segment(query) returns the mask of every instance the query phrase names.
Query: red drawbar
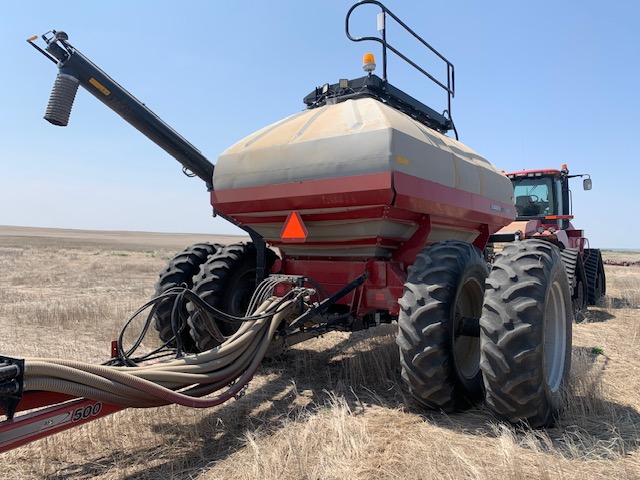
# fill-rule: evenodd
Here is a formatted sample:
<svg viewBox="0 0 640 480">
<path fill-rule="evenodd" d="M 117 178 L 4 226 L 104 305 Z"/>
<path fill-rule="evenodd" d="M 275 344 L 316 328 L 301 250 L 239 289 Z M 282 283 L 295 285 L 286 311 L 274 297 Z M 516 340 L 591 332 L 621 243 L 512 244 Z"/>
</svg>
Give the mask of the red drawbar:
<svg viewBox="0 0 640 480">
<path fill-rule="evenodd" d="M 55 403 L 70 397 L 52 392 L 29 392 L 32 398 L 32 405 L 52 405 L 46 408 L 14 417 L 13 419 L 0 422 L 0 453 L 20 446 L 53 434 L 111 414 L 124 408 L 119 406 L 88 399 L 78 398 L 59 404 Z"/>
</svg>

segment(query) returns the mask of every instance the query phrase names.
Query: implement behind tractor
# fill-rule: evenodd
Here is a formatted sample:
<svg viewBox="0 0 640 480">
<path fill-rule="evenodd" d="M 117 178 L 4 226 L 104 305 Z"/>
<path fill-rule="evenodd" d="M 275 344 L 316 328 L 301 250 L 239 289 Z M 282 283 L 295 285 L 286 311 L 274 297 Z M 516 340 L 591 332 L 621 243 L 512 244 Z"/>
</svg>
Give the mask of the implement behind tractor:
<svg viewBox="0 0 640 480">
<path fill-rule="evenodd" d="M 531 236 L 510 243 L 494 256 L 489 270 L 483 252 L 491 238 L 516 219 L 512 184 L 506 176 L 475 152 L 458 141 L 451 115 L 451 100 L 454 95 L 454 65 L 380 3 L 368 0 L 357 3 L 347 13 L 345 25 L 349 40 L 379 42 L 382 50 L 382 77 L 376 76 L 373 55 L 364 55 L 365 76 L 318 86 L 303 99 L 307 108 L 240 140 L 220 155 L 215 166 L 200 152 L 71 45 L 65 32 L 52 31 L 44 35 L 45 49 L 29 42 L 60 68 L 44 118 L 56 125 L 67 125 L 77 89 L 82 86 L 182 163 L 186 173 L 201 177 L 210 192 L 214 213 L 246 231 L 252 241 L 232 245 L 196 244 L 177 254 L 160 274 L 154 298 L 136 313 L 148 312 L 142 336 L 153 323 L 163 343 L 162 349 L 140 355 L 135 353 L 140 341 L 127 348 L 120 339 L 113 346 L 113 358 L 99 366 L 64 360 L 0 358 L 1 406 L 8 419 L 0 424 L 0 451 L 128 407 L 147 407 L 177 403 L 194 407 L 209 407 L 241 395 L 267 351 L 277 354 L 291 345 L 333 330 L 353 331 L 395 321 L 403 377 L 413 397 L 427 408 L 449 411 L 467 407 L 484 398 L 490 410 L 500 419 L 540 426 L 551 424 L 559 408 L 570 366 L 572 317 L 569 278 L 562 257 L 563 244 Z M 388 83 L 387 53 L 395 53 L 444 90 L 447 104 L 442 114 Z M 386 22 L 391 20 L 410 33 L 444 66 L 445 80 L 437 80 L 386 41 Z M 350 16 L 364 3 L 381 8 L 376 22 L 382 37 L 353 37 L 350 32 Z M 14 413 L 44 407 L 19 416 Z M 456 139 L 445 136 L 453 129 Z"/>
</svg>

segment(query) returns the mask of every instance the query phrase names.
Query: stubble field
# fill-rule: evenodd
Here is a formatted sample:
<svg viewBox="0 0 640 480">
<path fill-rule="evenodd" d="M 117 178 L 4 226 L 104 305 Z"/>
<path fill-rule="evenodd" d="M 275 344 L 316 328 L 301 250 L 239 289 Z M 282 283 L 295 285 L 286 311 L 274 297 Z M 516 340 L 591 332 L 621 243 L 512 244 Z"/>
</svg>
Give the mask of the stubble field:
<svg viewBox="0 0 640 480">
<path fill-rule="evenodd" d="M 335 333 L 295 346 L 282 357 L 264 362 L 243 398 L 212 409 L 198 410 L 174 406 L 142 410 L 130 409 L 0 455 L 0 477 L 8 479 L 163 479 L 370 479 L 374 478 L 395 479 L 530 479 L 640 479 L 640 267 L 606 266 L 609 293 L 600 306 L 591 308 L 584 322 L 574 325 L 572 384 L 564 414 L 556 427 L 537 431 L 522 430 L 496 421 L 482 406 L 452 415 L 424 411 L 408 397 L 401 381 L 392 325 L 353 334 Z M 201 241 L 234 242 L 239 238 L 121 232 L 90 232 L 0 227 L 0 355 L 62 357 L 97 363 L 108 358 L 111 343 L 130 314 L 151 297 L 158 272 L 172 255 L 187 245 Z M 605 257 L 636 261 L 640 255 L 605 252 Z"/>
</svg>

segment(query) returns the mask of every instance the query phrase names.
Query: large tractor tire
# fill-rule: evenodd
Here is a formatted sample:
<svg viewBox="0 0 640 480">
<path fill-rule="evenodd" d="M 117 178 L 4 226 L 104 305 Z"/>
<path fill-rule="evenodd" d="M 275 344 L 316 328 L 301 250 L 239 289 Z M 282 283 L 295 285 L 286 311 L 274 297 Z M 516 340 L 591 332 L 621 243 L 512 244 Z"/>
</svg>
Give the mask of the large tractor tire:
<svg viewBox="0 0 640 480">
<path fill-rule="evenodd" d="M 481 367 L 484 381 L 486 404 L 496 417 L 514 423 L 525 423 L 535 428 L 552 424 L 562 404 L 562 396 L 569 378 L 572 338 L 572 319 L 571 296 L 566 272 L 557 247 L 547 242 L 538 240 L 526 240 L 507 245 L 496 258 L 486 283 L 485 299 L 480 323 Z"/>
<path fill-rule="evenodd" d="M 606 280 L 601 253 L 599 249 L 584 249 L 584 266 L 587 278 L 588 290 L 588 303 L 591 305 L 596 305 L 601 298 L 606 294 Z"/>
<path fill-rule="evenodd" d="M 175 255 L 168 263 L 165 269 L 160 272 L 158 281 L 155 286 L 155 296 L 159 296 L 171 288 L 180 287 L 193 288 L 193 277 L 198 273 L 201 265 L 206 262 L 207 258 L 221 248 L 220 244 L 199 243 L 186 248 L 181 252 Z M 171 322 L 171 313 L 173 305 L 173 299 L 169 298 L 161 301 L 158 305 L 154 318 L 154 326 L 159 333 L 160 339 L 164 342 L 169 342 L 170 346 L 175 346 L 174 334 Z M 188 328 L 184 328 L 180 335 L 185 350 L 192 351 L 194 344 Z M 182 312 L 185 319 L 187 315 L 186 309 Z"/>
<path fill-rule="evenodd" d="M 256 273 L 257 257 L 256 248 L 252 242 L 229 245 L 221 249 L 204 264 L 194 281 L 194 292 L 199 295 L 202 299 L 215 308 L 231 315 L 241 317 L 245 316 L 250 300 L 256 288 Z M 190 332 L 198 350 L 203 352 L 219 344 L 206 326 L 207 321 L 196 312 L 192 304 L 188 304 L 189 316 L 188 323 L 191 328 Z M 240 325 L 217 320 L 215 324 L 224 336 L 230 336 L 238 329 Z M 267 272 L 273 265 L 277 256 L 272 250 L 266 249 L 266 264 Z"/>
<path fill-rule="evenodd" d="M 398 319 L 399 330 L 396 341 L 399 348 L 403 377 L 411 393 L 420 403 L 429 408 L 449 411 L 470 406 L 482 397 L 482 380 L 479 366 L 480 354 L 478 320 L 481 315 L 487 267 L 480 251 L 470 244 L 456 241 L 447 241 L 424 248 L 410 268 L 403 295 L 399 301 L 401 308 Z"/>
</svg>

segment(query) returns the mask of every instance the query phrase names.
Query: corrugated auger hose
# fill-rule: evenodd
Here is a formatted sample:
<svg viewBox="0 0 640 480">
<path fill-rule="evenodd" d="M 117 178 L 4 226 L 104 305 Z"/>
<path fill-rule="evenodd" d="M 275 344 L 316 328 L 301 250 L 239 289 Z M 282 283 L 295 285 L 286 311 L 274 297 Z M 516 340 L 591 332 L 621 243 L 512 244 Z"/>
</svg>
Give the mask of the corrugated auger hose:
<svg viewBox="0 0 640 480">
<path fill-rule="evenodd" d="M 40 390 L 63 393 L 127 407 L 154 407 L 173 403 L 191 407 L 204 408 L 218 405 L 240 394 L 256 372 L 278 327 L 299 303 L 301 291 L 287 298 L 270 297 L 263 301 L 250 317 L 235 319 L 242 322 L 238 331 L 214 348 L 205 352 L 183 356 L 146 365 L 124 366 L 86 364 L 82 362 L 61 359 L 25 358 L 24 391 Z"/>
<path fill-rule="evenodd" d="M 70 116 L 73 104 L 79 87 L 79 79 L 72 75 L 61 71 L 57 76 L 54 83 L 44 117 L 44 119 L 57 126 L 67 126 Z"/>
</svg>

